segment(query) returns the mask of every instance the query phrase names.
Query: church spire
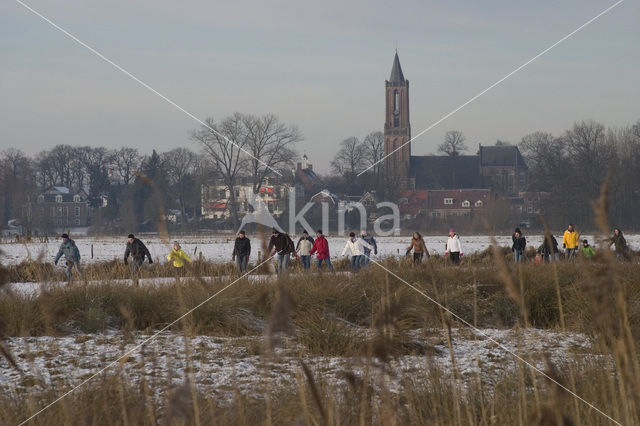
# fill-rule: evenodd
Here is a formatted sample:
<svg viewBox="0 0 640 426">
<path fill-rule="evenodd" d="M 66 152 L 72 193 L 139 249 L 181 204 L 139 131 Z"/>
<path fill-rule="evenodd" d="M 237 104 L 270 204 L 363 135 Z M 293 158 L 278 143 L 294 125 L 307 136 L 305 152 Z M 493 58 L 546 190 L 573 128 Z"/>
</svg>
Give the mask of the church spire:
<svg viewBox="0 0 640 426">
<path fill-rule="evenodd" d="M 403 83 L 405 80 L 399 60 L 399 58 L 396 50 L 395 56 L 392 68 L 390 77 L 388 81 L 391 83 Z"/>
</svg>

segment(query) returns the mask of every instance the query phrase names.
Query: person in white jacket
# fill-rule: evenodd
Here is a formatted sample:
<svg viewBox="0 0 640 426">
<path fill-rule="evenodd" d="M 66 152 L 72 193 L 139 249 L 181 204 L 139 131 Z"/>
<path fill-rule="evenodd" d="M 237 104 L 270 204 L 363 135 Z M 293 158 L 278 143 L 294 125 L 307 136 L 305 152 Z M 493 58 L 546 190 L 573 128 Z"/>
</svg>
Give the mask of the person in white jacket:
<svg viewBox="0 0 640 426">
<path fill-rule="evenodd" d="M 449 232 L 449 237 L 445 249 L 445 255 L 448 255 L 452 263 L 457 264 L 460 262 L 460 258 L 462 251 L 462 246 L 458 235 L 452 227 Z"/>
<path fill-rule="evenodd" d="M 356 236 L 354 232 L 351 232 L 349 237 L 342 252 L 342 255 L 350 255 L 350 261 L 353 273 L 357 273 L 360 269 L 364 259 L 364 247 L 372 251 L 374 247 L 362 239 L 356 239 Z"/>
</svg>

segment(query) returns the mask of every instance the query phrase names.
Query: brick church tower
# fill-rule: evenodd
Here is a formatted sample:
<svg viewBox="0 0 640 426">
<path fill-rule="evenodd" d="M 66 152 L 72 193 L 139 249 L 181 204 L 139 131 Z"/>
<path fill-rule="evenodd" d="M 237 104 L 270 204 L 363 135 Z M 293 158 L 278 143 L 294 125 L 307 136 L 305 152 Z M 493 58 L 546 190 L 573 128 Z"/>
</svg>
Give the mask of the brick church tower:
<svg viewBox="0 0 640 426">
<path fill-rule="evenodd" d="M 385 123 L 384 130 L 385 156 L 389 155 L 385 161 L 385 170 L 387 182 L 400 189 L 409 189 L 413 186 L 409 179 L 411 148 L 411 144 L 407 143 L 411 138 L 411 132 L 409 114 L 409 81 L 405 79 L 400 65 L 399 58 L 396 52 L 389 80 L 385 81 Z M 399 150 L 393 151 L 402 146 Z"/>
</svg>

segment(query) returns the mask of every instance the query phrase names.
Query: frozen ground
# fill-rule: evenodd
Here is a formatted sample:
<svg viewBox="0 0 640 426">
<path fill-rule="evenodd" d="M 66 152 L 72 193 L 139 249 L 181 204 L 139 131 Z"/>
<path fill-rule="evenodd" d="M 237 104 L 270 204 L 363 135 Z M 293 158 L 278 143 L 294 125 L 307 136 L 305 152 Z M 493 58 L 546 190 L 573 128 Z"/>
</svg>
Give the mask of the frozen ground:
<svg viewBox="0 0 640 426">
<path fill-rule="evenodd" d="M 234 238 L 227 236 L 197 237 L 179 237 L 182 247 L 190 256 L 198 258 L 200 252 L 207 261 L 226 262 L 231 260 Z M 125 250 L 126 238 L 103 237 L 77 237 L 75 240 L 81 253 L 83 263 L 106 261 L 115 259 L 122 260 Z M 0 245 L 3 254 L 0 258 L 0 262 L 4 265 L 19 263 L 24 260 L 40 258 L 44 261 L 52 261 L 59 249 L 60 239 L 44 243 L 12 243 Z M 378 246 L 378 257 L 395 256 L 402 256 L 410 242 L 410 237 L 381 237 L 376 239 Z M 165 262 L 167 254 L 172 247 L 169 241 L 163 242 L 158 236 L 139 236 L 148 247 L 154 260 Z M 490 236 L 462 236 L 463 253 L 471 253 L 484 250 L 491 245 Z M 443 254 L 447 236 L 425 236 L 425 241 L 429 252 Z M 328 237 L 332 258 L 338 257 L 344 246 L 346 238 Z M 528 245 L 537 248 L 543 241 L 543 235 L 527 235 Z M 640 247 L 640 234 L 630 234 L 625 236 L 632 248 Z M 261 244 L 252 238 L 252 260 L 255 261 L 261 248 Z M 511 236 L 496 237 L 498 245 L 511 247 Z M 593 243 L 593 236 L 587 234 L 586 238 Z M 562 236 L 556 236 L 560 244 Z M 93 259 L 91 255 L 91 246 L 93 246 Z"/>
<path fill-rule="evenodd" d="M 263 344 L 263 337 L 228 338 L 205 336 L 188 338 L 188 349 L 184 335 L 164 333 L 120 363 L 125 376 L 137 381 L 143 376 L 161 392 L 165 390 L 170 383 L 177 386 L 185 382 L 185 370 L 190 364 L 199 392 L 226 400 L 231 399 L 236 388 L 255 394 L 274 385 L 294 386 L 300 365 L 300 354 L 304 354 L 304 348 L 297 345 L 293 339 L 284 339 L 273 357 L 258 356 Z M 25 390 L 35 392 L 56 385 L 77 385 L 150 337 L 143 335 L 126 336 L 121 334 L 89 334 L 66 337 L 39 337 L 9 338 L 4 342 L 16 359 L 22 374 L 9 366 L 4 358 L 0 358 L 0 391 Z M 544 356 L 549 355 L 554 364 L 561 365 L 573 356 L 586 357 L 593 347 L 587 336 L 531 329 L 525 331 L 489 329 L 482 330 L 483 336 L 475 335 L 468 329 L 454 330 L 452 332 L 452 344 L 455 363 L 463 381 L 475 379 L 480 375 L 485 383 L 495 383 L 512 371 L 517 362 L 513 356 L 486 337 L 492 338 L 544 370 Z M 391 361 L 384 370 L 387 374 L 391 391 L 400 391 L 404 379 L 427 380 L 429 367 L 440 367 L 446 372 L 452 372 L 452 360 L 444 329 L 415 330 L 412 334 L 413 344 L 423 348 L 427 355 L 403 356 Z M 361 377 L 364 370 L 363 358 L 303 356 L 304 362 L 314 371 L 317 380 L 340 386 L 345 384 L 345 373 L 349 372 Z M 114 373 L 120 367 L 112 366 L 109 372 Z M 375 361 L 374 365 L 381 366 L 380 361 Z M 366 329 L 359 332 L 364 337 Z M 373 369 L 381 374 L 383 369 Z"/>
<path fill-rule="evenodd" d="M 27 295 L 38 295 L 41 291 L 59 287 L 64 287 L 68 285 L 67 282 L 14 282 L 6 285 L 0 291 L 0 296 L 4 290 Z M 163 277 L 159 278 L 143 278 L 139 279 L 139 286 L 154 286 L 173 285 L 176 281 L 175 277 Z M 278 277 L 274 274 L 250 274 L 245 277 L 251 283 L 260 283 L 270 281 L 275 281 Z M 230 284 L 234 280 L 239 280 L 239 276 L 222 275 L 211 277 L 197 277 L 208 282 L 214 282 L 228 281 Z M 114 284 L 134 285 L 132 279 L 113 279 L 106 282 Z M 105 280 L 87 281 L 87 285 L 100 285 L 105 283 Z M 338 271 L 334 275 L 345 277 L 349 276 L 350 272 Z M 84 282 L 79 281 L 77 283 L 83 286 Z M 292 277 L 298 274 L 291 274 Z M 187 280 L 192 278 L 182 278 Z"/>
</svg>

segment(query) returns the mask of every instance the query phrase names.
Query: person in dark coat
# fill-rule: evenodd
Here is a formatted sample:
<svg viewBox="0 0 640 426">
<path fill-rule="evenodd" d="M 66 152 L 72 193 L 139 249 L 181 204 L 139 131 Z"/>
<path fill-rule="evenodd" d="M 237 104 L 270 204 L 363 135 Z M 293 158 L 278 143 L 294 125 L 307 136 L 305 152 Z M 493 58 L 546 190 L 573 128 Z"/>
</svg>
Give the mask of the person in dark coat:
<svg viewBox="0 0 640 426">
<path fill-rule="evenodd" d="M 628 248 L 626 240 L 622 232 L 619 228 L 614 228 L 614 235 L 610 239 L 610 246 L 614 244 L 616 256 L 617 260 L 624 260 L 626 255 L 627 250 Z"/>
<path fill-rule="evenodd" d="M 516 228 L 514 233 L 512 236 L 513 245 L 512 246 L 512 251 L 514 254 L 514 258 L 515 262 L 522 262 L 524 259 L 524 254 L 526 247 L 526 238 L 522 234 L 521 230 L 518 228 Z"/>
<path fill-rule="evenodd" d="M 128 259 L 131 254 L 132 260 L 130 267 L 134 281 L 138 283 L 138 272 L 144 261 L 145 257 L 148 257 L 149 265 L 153 263 L 150 252 L 149 251 L 143 242 L 136 238 L 135 238 L 134 234 L 129 234 L 124 257 L 124 263 L 129 265 Z"/>
<path fill-rule="evenodd" d="M 276 257 L 276 271 L 278 275 L 288 270 L 288 265 L 290 256 L 295 253 L 295 249 L 294 244 L 288 234 L 280 232 L 280 231 L 274 227 L 267 251 Z"/>
<path fill-rule="evenodd" d="M 238 271 L 241 273 L 247 271 L 247 266 L 251 251 L 251 246 L 249 238 L 247 238 L 244 230 L 241 230 L 238 235 L 235 241 L 232 257 L 232 259 L 236 261 L 238 267 Z"/>
<path fill-rule="evenodd" d="M 545 262 L 552 262 L 558 260 L 558 256 L 559 252 L 557 239 L 549 232 L 546 232 L 544 241 L 537 250 L 542 255 Z"/>
<path fill-rule="evenodd" d="M 74 241 L 69 238 L 68 234 L 64 233 L 61 236 L 62 242 L 59 249 L 54 261 L 54 264 L 58 265 L 57 264 L 61 256 L 65 256 L 67 268 L 66 272 L 67 274 L 67 281 L 70 283 L 72 280 L 72 270 L 74 266 L 82 278 L 83 276 L 82 270 L 80 266 L 80 254 L 78 249 Z"/>
</svg>

